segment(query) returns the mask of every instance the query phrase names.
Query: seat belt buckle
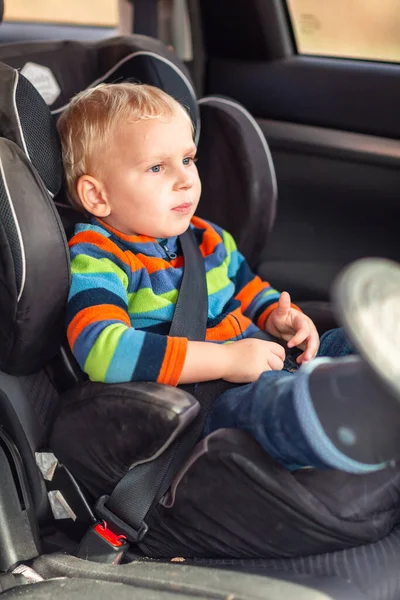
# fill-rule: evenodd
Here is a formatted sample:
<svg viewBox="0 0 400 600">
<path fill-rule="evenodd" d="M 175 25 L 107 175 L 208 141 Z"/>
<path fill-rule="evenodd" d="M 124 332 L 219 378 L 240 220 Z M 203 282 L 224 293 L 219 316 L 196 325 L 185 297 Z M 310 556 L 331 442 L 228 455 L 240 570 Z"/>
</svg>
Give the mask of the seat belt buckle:
<svg viewBox="0 0 400 600">
<path fill-rule="evenodd" d="M 105 521 L 93 524 L 86 533 L 79 546 L 76 556 L 81 559 L 110 564 L 119 564 L 126 552 L 129 545 L 125 536 L 116 534 L 110 529 Z"/>
<path fill-rule="evenodd" d="M 148 531 L 148 525 L 143 521 L 137 529 L 127 524 L 117 516 L 105 505 L 110 496 L 104 495 L 99 498 L 95 506 L 95 512 L 98 517 L 110 524 L 113 530 L 119 532 L 131 543 L 137 543 L 141 541 Z"/>
</svg>

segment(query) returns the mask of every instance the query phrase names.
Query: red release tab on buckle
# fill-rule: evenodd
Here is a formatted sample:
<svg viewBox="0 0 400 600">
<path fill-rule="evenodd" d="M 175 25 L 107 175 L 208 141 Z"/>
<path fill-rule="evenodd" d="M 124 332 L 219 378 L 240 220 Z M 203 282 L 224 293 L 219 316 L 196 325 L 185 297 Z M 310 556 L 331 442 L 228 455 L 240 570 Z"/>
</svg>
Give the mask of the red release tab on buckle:
<svg viewBox="0 0 400 600">
<path fill-rule="evenodd" d="M 107 523 L 99 523 L 94 527 L 94 531 L 113 546 L 116 547 L 120 547 L 124 545 L 126 541 L 126 537 L 122 535 L 118 535 L 113 532 L 107 527 Z"/>
</svg>

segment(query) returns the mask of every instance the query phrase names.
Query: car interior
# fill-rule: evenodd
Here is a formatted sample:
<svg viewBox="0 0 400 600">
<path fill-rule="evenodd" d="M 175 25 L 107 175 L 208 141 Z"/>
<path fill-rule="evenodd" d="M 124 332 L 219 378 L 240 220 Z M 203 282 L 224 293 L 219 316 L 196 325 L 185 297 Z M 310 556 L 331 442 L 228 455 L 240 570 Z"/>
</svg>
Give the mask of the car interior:
<svg viewBox="0 0 400 600">
<path fill-rule="evenodd" d="M 103 384 L 88 382 L 65 343 L 64 317 L 70 274 L 67 240 L 82 217 L 69 204 L 64 193 L 60 146 L 54 123 L 75 93 L 102 82 L 137 81 L 160 87 L 187 106 L 194 125 L 203 190 L 198 214 L 230 230 L 254 271 L 279 289 L 286 289 L 323 332 L 337 324 L 329 299 L 331 282 L 345 265 L 362 256 L 379 256 L 399 260 L 396 226 L 400 147 L 396 108 L 399 68 L 397 64 L 299 55 L 285 1 L 193 0 L 184 3 L 191 30 L 193 55 L 184 61 L 158 36 L 153 2 L 135 2 L 136 22 L 131 34 L 122 36 L 112 27 L 68 35 L 63 27 L 35 34 L 27 28 L 0 30 L 0 473 L 0 591 L 4 598 L 93 597 L 186 598 L 316 598 L 390 600 L 400 597 L 400 531 L 395 522 L 383 532 L 377 515 L 370 517 L 377 541 L 366 543 L 357 532 L 357 506 L 335 507 L 304 491 L 307 472 L 292 475 L 278 469 L 246 433 L 226 429 L 200 441 L 195 425 L 200 405 L 187 391 L 151 383 Z M 81 482 L 79 475 L 90 467 L 79 462 L 80 448 L 90 436 L 99 441 L 118 436 L 127 423 L 135 439 L 120 437 L 121 473 L 98 471 L 92 485 L 89 472 Z M 254 515 L 245 526 L 268 532 L 269 555 L 251 554 L 239 536 L 222 537 L 239 506 Z M 340 518 L 348 518 L 348 536 L 328 540 L 326 532 Z M 293 514 L 292 495 L 303 498 L 304 513 Z M 107 445 L 96 444 L 100 466 L 107 462 Z M 63 424 L 70 419 L 76 435 L 66 440 Z M 286 507 L 284 514 L 275 511 L 268 494 Z M 178 444 L 188 430 L 192 432 L 191 445 Z M 315 533 L 303 541 L 301 532 L 305 524 Z M 213 515 L 212 527 L 206 526 L 201 514 Z M 64 450 L 72 444 L 76 460 Z M 96 419 L 86 408 L 97 406 Z M 280 527 L 272 531 L 272 523 L 279 519 Z"/>
</svg>

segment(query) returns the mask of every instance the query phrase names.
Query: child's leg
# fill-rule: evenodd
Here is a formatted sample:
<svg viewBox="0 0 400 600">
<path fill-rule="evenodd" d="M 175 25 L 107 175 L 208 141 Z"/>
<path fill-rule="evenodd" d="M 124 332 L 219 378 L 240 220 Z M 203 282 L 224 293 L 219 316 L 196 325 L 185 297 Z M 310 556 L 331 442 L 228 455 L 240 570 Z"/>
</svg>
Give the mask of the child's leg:
<svg viewBox="0 0 400 600">
<path fill-rule="evenodd" d="M 293 403 L 293 392 L 297 375 L 283 371 L 269 371 L 263 373 L 256 382 L 228 390 L 215 400 L 207 420 L 205 428 L 205 435 L 220 428 L 237 428 L 251 433 L 269 455 L 278 460 L 288 468 L 297 468 L 308 465 L 324 468 L 326 464 L 321 461 L 312 449 L 302 431 Z"/>
<path fill-rule="evenodd" d="M 320 341 L 320 345 L 317 357 L 342 357 L 357 353 L 357 351 L 351 343 L 345 331 L 341 328 L 337 328 L 328 331 L 321 335 Z"/>
<path fill-rule="evenodd" d="M 257 382 L 225 392 L 216 401 L 209 416 L 207 425 L 208 431 L 223 427 L 235 427 L 251 432 L 269 454 L 287 466 L 299 465 L 324 466 L 355 473 L 364 473 L 383 468 L 400 456 L 400 352 L 399 348 L 400 328 L 400 266 L 390 261 L 378 259 L 364 259 L 349 266 L 337 281 L 333 289 L 336 308 L 351 338 L 364 357 L 318 358 L 304 365 L 294 374 L 281 371 L 263 373 Z M 336 330 L 322 340 L 323 350 L 336 354 L 346 353 L 340 331 Z"/>
<path fill-rule="evenodd" d="M 385 467 L 394 458 L 400 454 L 400 405 L 375 380 L 364 362 L 358 356 L 337 359 L 323 358 L 317 359 L 302 367 L 294 374 L 281 371 L 271 371 L 263 373 L 257 382 L 229 390 L 220 396 L 215 402 L 206 424 L 206 433 L 222 428 L 238 428 L 250 432 L 269 455 L 291 469 L 306 466 L 333 468 L 355 473 L 365 473 Z"/>
</svg>

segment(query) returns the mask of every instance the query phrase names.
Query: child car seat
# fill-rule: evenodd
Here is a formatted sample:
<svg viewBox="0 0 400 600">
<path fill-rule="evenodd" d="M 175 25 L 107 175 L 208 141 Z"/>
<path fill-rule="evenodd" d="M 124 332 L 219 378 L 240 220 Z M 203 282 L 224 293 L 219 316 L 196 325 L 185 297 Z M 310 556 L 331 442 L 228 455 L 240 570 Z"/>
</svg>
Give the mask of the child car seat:
<svg viewBox="0 0 400 600">
<path fill-rule="evenodd" d="M 263 165 L 262 169 L 250 159 L 246 152 L 247 142 L 244 138 L 249 135 L 255 136 L 254 128 L 245 123 L 245 117 L 236 121 L 234 116 L 240 109 L 235 102 L 223 112 L 217 108 L 224 100 L 207 98 L 198 106 L 188 71 L 184 66 L 161 42 L 142 36 L 132 36 L 109 39 L 95 43 L 67 42 L 33 42 L 0 46 L 0 60 L 21 71 L 34 84 L 47 100 L 52 113 L 56 119 L 73 95 L 90 86 L 103 82 L 112 82 L 131 79 L 162 86 L 165 91 L 173 95 L 190 109 L 196 129 L 197 142 L 200 134 L 199 119 L 200 113 L 218 114 L 219 118 L 209 117 L 203 121 L 215 120 L 214 135 L 217 143 L 212 146 L 211 155 L 202 157 L 207 170 L 213 169 L 212 185 L 205 179 L 202 185 L 206 186 L 199 215 L 217 221 L 229 229 L 253 266 L 257 262 L 257 257 L 275 218 L 276 192 L 275 174 L 268 147 L 259 131 L 259 151 Z M 225 170 L 212 168 L 212 163 L 221 164 L 216 155 L 224 155 Z M 247 169 L 236 170 L 237 159 L 247 163 Z M 203 139 L 210 135 L 207 125 Z M 228 135 L 220 135 L 220 130 L 226 130 Z M 238 155 L 231 163 L 232 152 Z M 79 65 L 79 69 L 70 69 L 71 65 Z M 247 118 L 252 119 L 245 110 Z"/>
<path fill-rule="evenodd" d="M 199 155 L 199 170 L 203 180 L 203 192 L 198 215 L 217 223 L 232 233 L 240 249 L 256 272 L 261 251 L 265 246 L 275 219 L 277 195 L 276 178 L 270 152 L 263 135 L 253 118 L 238 103 L 219 97 L 208 97 L 196 102 L 195 91 L 186 67 L 159 41 L 143 36 L 136 36 L 113 38 L 95 43 L 86 43 L 70 41 L 56 42 L 25 42 L 0 46 L 0 60 L 18 69 L 36 85 L 56 117 L 74 94 L 95 83 L 132 79 L 158 85 L 182 101 L 192 112 L 199 136 L 199 113 L 202 113 L 203 131 L 200 142 Z M 312 317 L 321 333 L 336 325 L 328 303 L 311 301 L 301 303 L 301 308 Z M 249 135 L 253 140 L 259 136 L 258 152 L 250 157 L 247 153 Z M 239 111 L 243 113 L 241 117 L 236 118 Z M 239 160 L 242 168 L 236 169 Z M 69 67 L 79 64 L 79 69 Z"/>
<path fill-rule="evenodd" d="M 332 472 L 316 481 L 312 473 L 305 471 L 293 475 L 285 471 L 265 455 L 254 441 L 243 432 L 224 431 L 213 434 L 198 447 L 175 481 L 169 493 L 151 516 L 148 533 L 141 544 L 144 550 L 159 556 L 170 556 L 185 553 L 190 556 L 276 556 L 282 553 L 282 542 L 287 556 L 297 557 L 302 553 L 314 554 L 322 548 L 331 549 L 359 544 L 368 539 L 377 539 L 391 530 L 398 517 L 390 490 L 384 486 L 385 476 L 381 474 L 357 478 L 371 519 L 359 521 L 360 507 L 354 505 L 355 494 L 351 476 Z M 60 179 L 58 146 L 46 107 L 29 83 L 14 70 L 3 67 L 0 74 L 2 84 L 0 134 L 9 139 L 0 141 L 1 175 L 1 291 L 1 329 L 5 341 L 0 350 L 1 369 L 18 377 L 4 375 L 3 394 L 7 403 L 16 406 L 16 389 L 23 407 L 31 401 L 23 391 L 20 377 L 31 377 L 41 390 L 40 377 L 52 391 L 42 414 L 51 412 L 51 403 L 58 404 L 57 394 L 43 369 L 54 354 L 62 331 L 60 317 L 68 286 L 68 263 L 64 237 L 45 186 L 54 196 Z M 75 387 L 76 402 L 69 414 L 86 406 L 99 407 L 99 419 L 102 420 L 101 408 L 111 404 L 109 394 L 119 403 L 110 436 L 115 438 L 124 419 L 130 417 L 137 422 L 144 413 L 143 406 L 154 411 L 152 425 L 159 419 L 162 444 L 167 446 L 179 429 L 183 430 L 195 416 L 196 403 L 181 391 L 148 384 L 127 384 L 122 387 L 83 383 Z M 273 559 L 245 565 L 239 560 L 235 567 L 302 571 L 308 573 L 343 575 L 342 567 L 356 579 L 359 560 L 373 545 L 363 548 L 301 559 Z M 122 463 L 122 470 L 139 458 L 151 458 L 158 452 L 152 432 L 145 431 L 139 448 L 134 448 L 122 439 L 127 464 Z M 397 585 L 397 570 L 394 574 L 389 553 L 381 550 L 390 547 L 399 534 L 395 531 L 377 545 L 382 558 L 379 567 Z M 344 505 L 334 506 L 334 499 L 326 496 L 327 477 L 332 475 L 343 490 Z M 260 538 L 259 531 L 267 532 L 269 540 L 260 540 L 262 548 L 249 545 L 247 535 Z M 56 426 L 67 422 L 68 414 L 62 412 L 53 431 L 53 440 L 60 440 L 62 432 Z M 18 412 L 17 419 L 27 435 L 31 417 Z M 31 449 L 36 450 L 45 443 L 49 431 L 44 431 L 42 439 L 30 439 Z M 86 489 L 91 487 L 91 473 L 80 478 Z M 119 474 L 114 471 L 108 481 L 109 488 L 115 484 Z M 78 451 L 70 465 L 72 471 L 80 463 Z M 358 576 L 357 584 L 367 591 L 366 579 Z M 210 485 L 219 502 L 210 504 Z M 251 499 L 252 513 L 248 512 L 249 490 L 255 492 Z M 173 427 L 165 433 L 165 427 L 172 414 Z M 200 518 L 208 511 L 212 513 L 212 522 Z M 338 525 L 346 516 L 346 532 Z M 92 436 L 94 427 L 89 424 L 87 434 Z M 85 432 L 81 430 L 77 436 L 83 442 Z M 49 153 L 43 161 L 43 147 Z M 375 496 L 368 495 L 369 489 L 374 490 Z M 43 336 L 45 319 L 48 328 Z M 280 513 L 283 505 L 287 513 Z"/>
</svg>

